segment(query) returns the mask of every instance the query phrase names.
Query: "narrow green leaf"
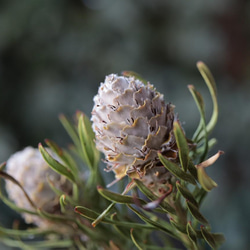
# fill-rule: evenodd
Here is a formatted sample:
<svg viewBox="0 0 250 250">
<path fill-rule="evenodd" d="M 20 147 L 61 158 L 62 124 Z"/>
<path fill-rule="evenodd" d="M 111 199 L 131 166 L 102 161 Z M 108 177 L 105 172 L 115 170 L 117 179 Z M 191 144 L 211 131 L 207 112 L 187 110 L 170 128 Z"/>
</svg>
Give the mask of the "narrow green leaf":
<svg viewBox="0 0 250 250">
<path fill-rule="evenodd" d="M 133 235 L 133 228 L 131 228 L 130 233 L 131 238 L 134 244 L 137 248 L 139 250 L 143 250 L 136 241 Z"/>
<path fill-rule="evenodd" d="M 159 197 L 153 194 L 140 180 L 134 179 L 135 182 L 140 191 L 145 195 L 152 201 L 154 201 L 158 199 L 159 199 Z M 163 200 L 160 205 L 160 207 L 168 213 L 175 215 L 176 213 L 175 209 L 164 200 Z"/>
<path fill-rule="evenodd" d="M 113 225 L 114 228 L 121 238 L 126 239 L 124 240 L 128 240 L 129 239 L 130 241 L 130 236 L 127 231 L 127 228 L 120 227 L 115 225 Z M 116 215 L 116 213 L 113 213 L 110 217 L 112 221 L 113 219 Z"/>
<path fill-rule="evenodd" d="M 211 233 L 210 231 L 211 236 L 214 238 L 214 242 L 215 241 L 217 246 L 218 246 L 225 242 L 225 238 L 223 234 L 219 233 Z M 204 239 L 204 237 L 201 231 L 202 230 L 195 230 L 195 231 L 197 238 L 202 239 Z M 203 227 L 205 226 L 200 226 Z"/>
<path fill-rule="evenodd" d="M 57 232 L 52 230 L 44 230 L 39 228 L 35 228 L 23 230 L 17 229 L 8 229 L 0 226 L 0 234 L 3 234 L 8 236 L 19 237 L 23 238 L 33 236 L 40 235 L 57 234 Z"/>
<path fill-rule="evenodd" d="M 213 76 L 210 70 L 206 64 L 204 62 L 200 61 L 198 62 L 197 63 L 197 67 L 205 81 L 208 86 L 209 84 L 212 89 L 215 95 L 217 95 L 217 93 L 216 84 Z"/>
<path fill-rule="evenodd" d="M 74 246 L 74 242 L 72 240 L 66 239 L 54 240 L 55 239 L 51 240 L 43 241 L 38 242 L 30 243 L 30 245 L 32 248 L 33 249 L 41 248 L 42 249 L 61 248 L 65 248 L 69 249 L 70 247 Z"/>
<path fill-rule="evenodd" d="M 42 145 L 40 142 L 39 147 L 39 149 L 44 159 L 53 170 L 62 175 L 66 177 L 73 182 L 75 182 L 75 178 L 70 169 L 69 169 L 60 163 L 51 156 Z"/>
<path fill-rule="evenodd" d="M 203 236 L 203 237 L 207 243 L 208 243 L 211 248 L 215 249 L 217 246 L 213 236 L 204 226 L 201 226 L 201 232 Z"/>
<path fill-rule="evenodd" d="M 182 168 L 185 172 L 187 171 L 189 159 L 189 150 L 186 138 L 180 125 L 178 121 L 175 121 L 173 125 L 174 127 L 174 133 L 178 148 L 179 152 L 179 156 Z"/>
<path fill-rule="evenodd" d="M 87 218 L 91 220 L 95 220 L 99 215 L 98 213 L 92 210 L 82 206 L 76 206 L 75 208 L 75 212 L 79 213 L 81 215 L 86 218 Z"/>
<path fill-rule="evenodd" d="M 53 182 L 50 178 L 48 174 L 46 177 L 46 178 L 49 185 L 49 186 L 54 193 L 58 196 L 60 196 L 64 194 L 65 193 L 61 190 L 56 188 Z"/>
<path fill-rule="evenodd" d="M 84 138 L 84 142 L 85 140 L 87 144 L 87 149 L 88 155 L 92 157 L 90 157 L 93 167 L 96 168 L 100 160 L 100 154 L 99 150 L 97 150 L 94 140 L 95 140 L 95 134 L 92 128 L 92 124 L 88 117 L 83 113 L 82 112 L 78 112 L 77 114 L 78 118 L 78 126 L 79 128 L 80 119 L 82 119 L 82 130 Z M 80 137 L 80 134 L 79 135 Z"/>
<path fill-rule="evenodd" d="M 170 218 L 170 221 L 171 225 L 179 231 L 185 234 L 188 233 L 186 231 L 186 227 L 182 224 L 178 223 L 172 218 Z"/>
<path fill-rule="evenodd" d="M 177 181 L 176 184 L 176 186 L 178 190 L 182 195 L 185 199 L 189 200 L 189 202 L 191 202 L 194 206 L 199 207 L 199 206 L 193 195 L 187 188 L 182 185 L 181 185 L 179 181 Z"/>
<path fill-rule="evenodd" d="M 15 240 L 8 238 L 1 238 L 1 242 L 7 246 L 11 247 L 15 247 L 19 249 L 22 248 L 20 249 L 27 250 L 32 250 L 32 247 L 27 245 L 28 244 L 23 244 L 25 243 L 19 240 Z"/>
<path fill-rule="evenodd" d="M 83 114 L 82 113 L 79 117 L 78 124 L 78 131 L 82 149 L 83 155 L 86 162 L 89 167 L 93 169 L 96 168 L 96 164 L 99 160 L 99 151 L 95 148 L 94 139 L 94 133 L 92 129 L 91 124 L 88 118 Z M 97 156 L 97 160 L 96 158 Z"/>
<path fill-rule="evenodd" d="M 215 144 L 216 146 L 217 140 L 215 138 L 211 138 L 208 142 L 208 151 L 210 151 L 214 146 Z M 203 149 L 201 148 L 197 148 L 196 150 L 196 154 L 199 155 L 203 153 Z"/>
<path fill-rule="evenodd" d="M 120 226 L 131 228 L 146 229 L 153 230 L 156 228 L 152 226 L 151 225 L 135 223 L 131 222 L 121 221 L 112 220 L 106 217 L 102 219 L 103 224 L 104 223 L 111 224 L 115 225 Z M 78 207 L 75 207 L 75 212 L 79 213 L 82 216 L 91 220 L 95 220 L 101 215 L 85 207 L 80 206 L 76 206 Z"/>
<path fill-rule="evenodd" d="M 83 120 L 83 122 L 84 130 L 87 138 L 87 134 L 88 135 L 89 141 L 94 144 L 93 141 L 95 138 L 95 134 L 92 128 L 92 124 L 90 120 L 84 113 L 80 112 L 80 116 L 79 119 L 82 118 Z"/>
<path fill-rule="evenodd" d="M 169 227 L 171 225 L 167 225 L 169 226 L 167 227 L 163 226 L 167 224 L 162 225 L 164 224 L 159 223 L 148 218 L 143 214 L 137 210 L 132 207 L 132 206 L 127 204 L 127 205 L 134 213 L 138 215 L 140 219 L 141 219 L 148 224 L 149 224 L 155 227 L 155 229 L 161 230 L 162 231 L 174 238 L 178 238 L 177 237 L 174 233 L 171 227 Z"/>
<path fill-rule="evenodd" d="M 197 170 L 195 166 L 191 160 L 190 160 L 188 165 L 188 169 L 192 176 L 197 180 L 198 180 Z"/>
<path fill-rule="evenodd" d="M 206 127 L 205 112 L 204 103 L 201 94 L 197 91 L 195 89 L 193 85 L 189 85 L 188 87 L 195 101 L 199 111 L 200 115 L 200 122 L 198 127 L 194 135 L 192 140 L 197 143 L 201 140 L 203 139 L 204 141 L 204 146 L 200 161 L 200 162 L 204 160 L 207 154 L 208 150 L 208 139 Z M 202 136 L 200 136 L 202 132 L 203 132 Z"/>
<path fill-rule="evenodd" d="M 202 203 L 202 202 L 205 198 L 207 194 L 207 191 L 202 188 L 203 187 L 199 188 L 198 185 L 196 190 L 195 188 L 195 192 L 194 190 L 193 195 L 197 201 L 197 202 L 199 205 L 200 207 Z"/>
<path fill-rule="evenodd" d="M 46 219 L 55 221 L 65 223 L 65 221 L 74 221 L 74 218 L 64 215 L 56 214 L 52 214 L 44 211 L 39 208 L 38 207 L 37 211 L 40 216 Z"/>
<path fill-rule="evenodd" d="M 84 187 L 75 183 L 73 183 L 72 188 L 72 200 L 70 197 L 70 200 L 68 195 L 67 198 L 70 202 L 72 204 L 77 205 L 73 203 L 76 203 L 74 202 L 78 203 L 79 199 L 79 191 L 80 187 Z"/>
<path fill-rule="evenodd" d="M 196 247 L 197 240 L 197 236 L 196 232 L 193 228 L 190 221 L 189 223 L 188 221 L 186 228 L 187 233 L 189 238 L 193 243 Z M 196 248 L 197 250 L 197 247 Z"/>
<path fill-rule="evenodd" d="M 106 241 L 106 236 L 100 233 L 98 233 L 97 229 L 89 228 L 89 226 L 85 224 L 83 223 L 85 222 L 83 222 L 77 218 L 75 221 L 75 222 L 80 230 L 86 235 L 90 237 L 93 240 L 97 240 Z M 84 217 L 83 214 L 82 216 Z"/>
<path fill-rule="evenodd" d="M 166 168 L 174 175 L 182 180 L 186 181 L 194 185 L 196 185 L 196 182 L 194 178 L 191 174 L 187 173 L 182 170 L 181 169 L 178 165 L 170 161 L 160 153 L 158 153 L 158 156 L 161 162 L 164 166 Z"/>
<path fill-rule="evenodd" d="M 5 238 L 0 240 L 6 245 L 20 249 L 20 246 L 22 249 L 31 250 L 37 249 L 39 248 L 43 249 L 54 248 L 69 248 L 73 246 L 74 245 L 72 241 L 70 240 L 56 240 L 40 241 L 25 243 L 19 240 L 7 239 Z"/>
<path fill-rule="evenodd" d="M 208 222 L 205 218 L 200 212 L 197 207 L 187 200 L 186 203 L 189 210 L 193 217 L 200 222 L 207 225 L 208 223 Z"/>
<path fill-rule="evenodd" d="M 217 246 L 218 246 L 225 242 L 225 238 L 223 234 L 219 233 L 212 233 L 212 235 L 215 241 Z"/>
<path fill-rule="evenodd" d="M 203 167 L 199 167 L 197 168 L 198 174 L 198 178 L 199 182 L 205 191 L 206 190 L 208 192 L 212 190 L 215 187 L 217 187 L 217 183 L 212 180 L 206 173 L 204 168 Z"/>
<path fill-rule="evenodd" d="M 81 146 L 83 154 L 84 159 L 86 163 L 89 168 L 93 168 L 93 164 L 92 160 L 93 156 L 90 148 L 88 135 L 86 135 L 85 126 L 84 128 L 83 120 L 83 116 L 80 116 L 78 123 L 78 131 L 81 144 Z"/>
<path fill-rule="evenodd" d="M 66 212 L 65 205 L 67 205 L 66 198 L 66 196 L 65 195 L 61 195 L 59 200 L 60 204 L 61 212 L 64 214 Z"/>
<path fill-rule="evenodd" d="M 98 186 L 97 189 L 100 194 L 105 198 L 113 202 L 123 204 L 135 204 L 137 202 L 141 203 L 143 205 L 147 203 L 143 200 L 138 198 L 131 197 L 133 196 L 123 195 L 119 194 L 108 190 L 103 188 L 103 187 Z"/>
<path fill-rule="evenodd" d="M 112 202 L 97 218 L 92 222 L 92 226 L 95 227 L 100 223 L 111 210 L 115 205 L 115 202 Z"/>
<path fill-rule="evenodd" d="M 201 132 L 205 127 L 206 126 L 205 121 L 205 107 L 203 99 L 201 94 L 197 91 L 193 85 L 188 85 L 188 88 L 194 99 L 197 107 L 200 114 L 200 121 L 198 126 L 193 136 L 193 141 L 197 142 L 197 139 Z"/>
<path fill-rule="evenodd" d="M 79 170 L 76 162 L 71 155 L 67 150 L 63 150 L 63 157 L 62 159 L 67 166 L 68 167 L 74 171 L 74 173 L 79 173 Z"/>
<path fill-rule="evenodd" d="M 81 145 L 80 142 L 78 135 L 77 130 L 74 124 L 73 125 L 65 115 L 61 114 L 59 117 L 59 119 L 61 122 L 63 126 L 69 135 L 76 146 L 78 148 L 80 148 Z"/>
<path fill-rule="evenodd" d="M 59 189 L 56 188 L 53 182 L 49 177 L 50 176 L 46 176 L 48 184 L 49 184 L 49 186 L 54 193 L 59 197 L 63 195 L 65 195 L 63 191 Z M 66 201 L 67 199 L 71 204 L 76 205 L 74 200 L 69 196 L 68 195 L 64 197 L 66 197 Z M 74 183 L 73 185 L 75 185 Z"/>
<path fill-rule="evenodd" d="M 76 162 L 74 160 L 67 151 L 59 147 L 56 143 L 51 140 L 47 139 L 45 139 L 45 142 L 50 148 L 63 162 L 68 168 L 72 170 L 72 172 L 76 175 L 78 174 L 78 170 Z"/>
<path fill-rule="evenodd" d="M 213 103 L 213 110 L 212 115 L 209 122 L 206 127 L 206 130 L 208 134 L 212 131 L 216 124 L 218 119 L 218 108 L 217 95 L 216 84 L 213 76 L 211 72 L 207 66 L 202 62 L 198 62 L 197 65 L 197 67 L 201 74 L 209 90 Z"/>
<path fill-rule="evenodd" d="M 45 143 L 50 147 L 53 152 L 61 158 L 63 154 L 63 152 L 62 148 L 59 147 L 54 141 L 47 139 L 45 139 Z"/>
</svg>

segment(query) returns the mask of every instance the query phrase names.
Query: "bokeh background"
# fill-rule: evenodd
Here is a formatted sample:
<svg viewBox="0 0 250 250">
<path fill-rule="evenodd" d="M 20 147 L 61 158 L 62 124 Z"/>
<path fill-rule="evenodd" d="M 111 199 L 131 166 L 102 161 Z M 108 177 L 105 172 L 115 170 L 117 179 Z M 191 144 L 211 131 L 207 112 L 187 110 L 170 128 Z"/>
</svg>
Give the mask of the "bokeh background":
<svg viewBox="0 0 250 250">
<path fill-rule="evenodd" d="M 250 204 L 249 194 L 250 186 L 250 132 L 250 13 L 250 2 L 245 0 L 153 0 L 21 0 L 0 0 L 0 162 L 6 161 L 12 153 L 29 145 L 36 146 L 46 138 L 54 139 L 60 146 L 67 146 L 69 139 L 58 119 L 60 112 L 72 117 L 76 110 L 81 110 L 90 116 L 93 103 L 93 97 L 96 93 L 100 82 L 104 80 L 105 75 L 112 73 L 120 73 L 124 70 L 132 70 L 138 72 L 153 84 L 165 95 L 165 100 L 174 104 L 189 138 L 196 128 L 199 118 L 198 111 L 186 86 L 193 83 L 204 96 L 209 116 L 211 111 L 211 103 L 207 89 L 196 67 L 196 62 L 202 60 L 209 66 L 217 82 L 220 113 L 218 125 L 212 135 L 219 140 L 210 155 L 222 149 L 226 153 L 207 171 L 220 186 L 210 193 L 203 207 L 204 213 L 210 221 L 214 231 L 224 232 L 227 240 L 221 249 L 249 249 L 250 216 L 249 218 Z M 5 206 L 0 204 L 0 224 L 10 225 L 13 216 Z"/>
</svg>

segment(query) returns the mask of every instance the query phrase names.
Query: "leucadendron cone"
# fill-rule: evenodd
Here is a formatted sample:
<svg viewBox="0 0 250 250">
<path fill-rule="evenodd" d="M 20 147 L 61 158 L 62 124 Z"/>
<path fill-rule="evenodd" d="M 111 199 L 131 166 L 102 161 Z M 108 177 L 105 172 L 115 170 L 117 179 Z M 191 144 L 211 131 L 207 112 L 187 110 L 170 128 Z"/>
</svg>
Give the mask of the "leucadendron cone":
<svg viewBox="0 0 250 250">
<path fill-rule="evenodd" d="M 59 196 L 53 192 L 49 185 L 48 180 L 52 182 L 55 187 L 70 194 L 72 188 L 68 180 L 63 176 L 53 171 L 44 160 L 38 149 L 31 147 L 26 147 L 26 148 L 12 155 L 7 162 L 6 167 L 7 173 L 18 181 L 29 197 L 35 206 L 35 208 L 25 195 L 23 190 L 18 185 L 11 181 L 6 181 L 6 190 L 10 199 L 13 200 L 18 207 L 32 211 L 36 211 L 37 207 L 48 213 L 54 214 L 59 213 Z M 52 226 L 50 222 L 38 216 L 27 213 L 22 213 L 23 217 L 26 223 L 32 223 L 40 227 L 47 227 Z"/>
<path fill-rule="evenodd" d="M 175 140 L 173 132 L 173 123 L 175 119 L 174 108 L 172 104 L 164 102 L 163 95 L 156 91 L 152 84 L 145 85 L 139 80 L 132 77 L 125 77 L 112 74 L 107 76 L 99 88 L 98 93 L 94 98 L 94 107 L 92 113 L 93 129 L 96 136 L 96 144 L 98 149 L 104 153 L 106 158 L 109 169 L 114 171 L 118 180 L 126 175 L 138 178 L 146 175 L 147 170 L 160 164 L 157 153 L 160 152 L 171 160 L 176 160 L 178 154 Z"/>
</svg>

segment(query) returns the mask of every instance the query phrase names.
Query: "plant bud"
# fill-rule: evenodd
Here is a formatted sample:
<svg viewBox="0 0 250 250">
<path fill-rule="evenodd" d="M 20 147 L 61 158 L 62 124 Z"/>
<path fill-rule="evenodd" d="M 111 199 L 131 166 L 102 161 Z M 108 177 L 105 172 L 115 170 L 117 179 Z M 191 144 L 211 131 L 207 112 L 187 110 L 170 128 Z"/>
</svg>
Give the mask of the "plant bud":
<svg viewBox="0 0 250 250">
<path fill-rule="evenodd" d="M 38 149 L 35 149 L 31 147 L 26 147 L 24 150 L 17 152 L 10 157 L 6 165 L 6 172 L 20 183 L 30 198 L 37 207 L 48 213 L 57 213 L 59 210 L 59 197 L 53 192 L 48 183 L 47 176 L 56 188 L 62 190 L 67 193 L 71 192 L 71 185 L 65 178 L 52 170 L 44 160 Z M 14 201 L 17 206 L 31 211 L 35 211 L 35 208 L 29 202 L 21 188 L 10 180 L 6 181 L 6 190 L 10 199 Z M 23 217 L 27 223 L 33 223 L 40 227 L 45 227 L 48 222 L 44 219 L 38 216 L 27 213 L 22 213 Z"/>
<path fill-rule="evenodd" d="M 174 111 L 174 106 L 171 104 L 165 104 L 162 94 L 156 91 L 153 86 L 149 84 L 145 85 L 139 80 L 132 77 L 125 77 L 112 74 L 106 77 L 105 81 L 99 88 L 98 93 L 94 98 L 94 107 L 92 113 L 93 129 L 96 136 L 96 144 L 98 149 L 104 153 L 108 164 L 108 169 L 114 171 L 118 180 L 128 174 L 130 177 L 141 178 L 146 174 L 147 169 L 150 169 L 160 164 L 160 162 L 157 156 L 157 152 L 160 152 L 170 159 L 176 160 L 178 154 L 175 140 L 173 132 L 173 122 L 175 118 Z"/>
</svg>

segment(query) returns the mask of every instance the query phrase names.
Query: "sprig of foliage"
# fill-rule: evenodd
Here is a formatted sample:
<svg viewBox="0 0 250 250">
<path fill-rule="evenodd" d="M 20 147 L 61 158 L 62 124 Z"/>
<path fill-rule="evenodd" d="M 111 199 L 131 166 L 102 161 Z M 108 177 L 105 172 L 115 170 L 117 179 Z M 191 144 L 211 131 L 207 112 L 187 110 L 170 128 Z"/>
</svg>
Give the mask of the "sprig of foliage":
<svg viewBox="0 0 250 250">
<path fill-rule="evenodd" d="M 58 158 L 53 157 L 45 147 L 40 142 L 39 149 L 44 159 L 52 169 L 69 180 L 72 186 L 72 194 L 67 194 L 56 188 L 48 175 L 47 179 L 52 192 L 57 193 L 60 209 L 60 214 L 52 214 L 35 207 L 34 212 L 18 207 L 0 191 L 0 197 L 10 208 L 23 213 L 31 213 L 54 223 L 53 230 L 43 230 L 35 228 L 25 230 L 0 228 L 0 237 L 3 243 L 13 247 L 20 246 L 24 249 L 45 248 L 51 248 L 56 247 L 78 249 L 116 249 L 162 249 L 157 246 L 157 235 L 164 235 L 163 239 L 164 249 L 174 249 L 175 241 L 180 241 L 188 249 L 202 249 L 205 243 L 215 250 L 224 240 L 224 235 L 212 232 L 210 224 L 200 210 L 202 202 L 207 193 L 218 185 L 205 173 L 205 168 L 215 163 L 223 151 L 221 151 L 206 160 L 210 148 L 214 145 L 215 139 L 209 137 L 218 119 L 218 108 L 216 86 L 211 73 L 204 63 L 198 62 L 197 66 L 209 89 L 213 103 L 213 112 L 210 120 L 206 123 L 204 102 L 201 95 L 192 84 L 188 87 L 195 101 L 200 114 L 200 122 L 191 140 L 187 139 L 179 122 L 175 121 L 173 125 L 173 130 L 179 154 L 179 161 L 174 162 L 167 158 L 159 151 L 158 156 L 161 163 L 172 175 L 165 194 L 158 195 L 148 188 L 140 179 L 132 178 L 121 194 L 104 188 L 105 183 L 98 167 L 100 162 L 100 152 L 95 148 L 94 137 L 90 121 L 86 115 L 80 112 L 76 112 L 75 123 L 61 114 L 59 119 L 75 145 L 69 146 L 70 150 L 63 149 L 54 142 L 46 138 L 45 143 Z M 12 181 L 22 188 L 20 184 L 4 172 L 4 163 L 0 167 L 0 176 L 7 181 Z M 34 242 L 27 241 L 31 236 L 35 238 L 39 236 L 44 238 L 44 241 Z M 135 72 L 123 72 L 125 74 L 139 77 Z M 78 163 L 81 158 L 81 167 Z M 190 147 L 191 143 L 196 147 Z M 26 193 L 27 198 L 31 200 Z"/>
</svg>

